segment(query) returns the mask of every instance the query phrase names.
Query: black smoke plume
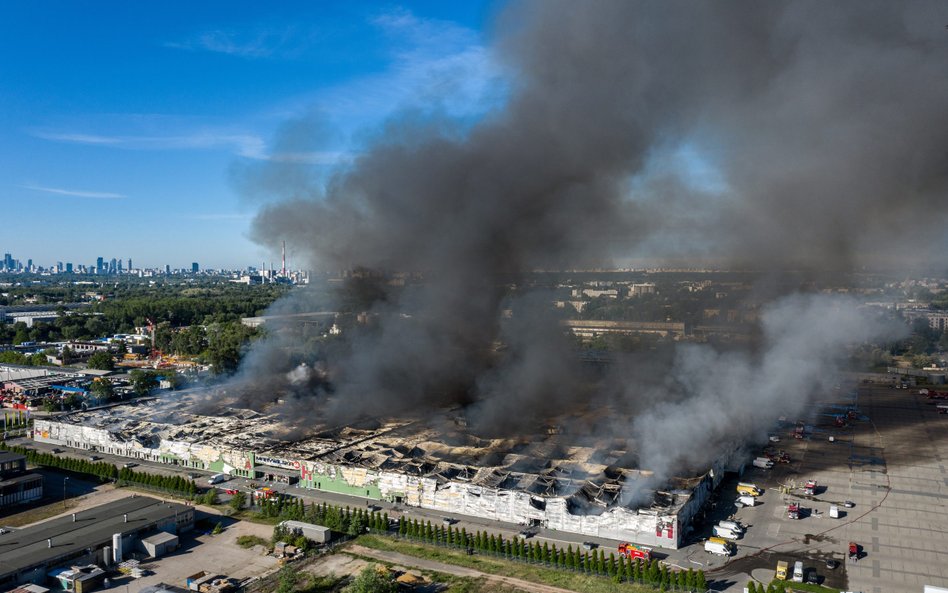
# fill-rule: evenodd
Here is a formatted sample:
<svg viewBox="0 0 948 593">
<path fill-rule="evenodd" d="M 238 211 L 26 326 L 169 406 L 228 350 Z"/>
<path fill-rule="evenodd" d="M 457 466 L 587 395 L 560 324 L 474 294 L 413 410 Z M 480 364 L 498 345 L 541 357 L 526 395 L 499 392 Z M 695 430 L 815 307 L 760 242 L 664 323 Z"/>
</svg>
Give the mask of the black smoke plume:
<svg viewBox="0 0 948 593">
<path fill-rule="evenodd" d="M 555 1 L 515 2 L 500 14 L 492 41 L 493 56 L 509 71 L 509 95 L 504 105 L 473 124 L 414 114 L 394 118 L 371 146 L 322 185 L 298 183 L 308 177 L 297 173 L 283 187 L 269 170 L 264 184 L 246 183 L 248 191 L 264 187 L 272 200 L 256 217 L 253 234 L 259 242 L 274 248 L 285 239 L 317 270 L 365 268 L 383 274 L 366 309 L 372 321 L 349 331 L 347 346 L 322 357 L 324 370 L 293 385 L 306 385 L 284 404 L 301 425 L 311 415 L 343 421 L 365 415 L 423 414 L 432 407 L 465 406 L 483 431 L 514 432 L 597 396 L 582 391 L 571 348 L 547 312 L 548 300 L 517 290 L 527 272 L 537 269 L 574 269 L 639 256 L 693 258 L 770 269 L 785 267 L 840 270 L 867 265 L 937 261 L 942 254 L 948 180 L 948 5 L 938 2 L 659 2 L 607 1 L 589 4 Z M 709 351 L 685 349 L 670 372 L 699 394 L 695 404 L 733 408 L 754 402 L 755 391 L 728 392 L 737 380 L 782 373 L 779 335 L 751 359 L 734 361 Z M 643 462 L 666 474 L 686 464 L 672 444 L 667 452 L 643 451 Z M 806 372 L 840 342 L 823 341 L 792 364 Z M 417 273 L 424 279 L 393 289 L 385 280 L 392 273 Z M 271 338 L 251 358 L 265 360 L 288 345 Z M 696 162 L 715 171 L 715 183 L 695 181 Z M 270 404 L 274 391 L 267 389 L 246 395 L 251 404 Z M 642 439 L 662 425 L 659 419 L 631 426 Z M 824 384 L 805 381 L 791 397 L 805 398 Z M 699 381 L 707 365 L 692 362 L 703 355 L 715 369 L 710 382 Z M 820 323 L 806 307 L 797 313 L 814 324 L 793 327 L 818 330 Z M 714 429 L 697 444 L 713 448 L 719 439 Z M 814 302 L 814 309 L 832 316 L 838 307 Z M 766 425 L 770 412 L 740 422 Z M 642 419 L 662 413 L 644 406 Z M 857 325 L 844 313 L 846 329 Z"/>
</svg>

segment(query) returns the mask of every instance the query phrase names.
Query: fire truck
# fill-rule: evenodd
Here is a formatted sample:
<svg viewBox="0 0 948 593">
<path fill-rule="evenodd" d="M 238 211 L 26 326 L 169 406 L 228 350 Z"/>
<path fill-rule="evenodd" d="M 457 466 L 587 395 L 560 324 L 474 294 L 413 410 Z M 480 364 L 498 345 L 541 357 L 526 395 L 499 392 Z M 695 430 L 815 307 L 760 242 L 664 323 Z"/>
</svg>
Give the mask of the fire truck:
<svg viewBox="0 0 948 593">
<path fill-rule="evenodd" d="M 630 543 L 623 543 L 618 546 L 619 554 L 629 560 L 641 560 L 645 562 L 649 562 L 651 558 L 650 556 L 651 550 L 648 548 L 640 547 Z"/>
<path fill-rule="evenodd" d="M 799 511 L 799 505 L 796 503 L 792 503 L 788 505 L 787 514 L 788 518 L 791 519 L 796 520 L 800 518 Z"/>
<path fill-rule="evenodd" d="M 817 487 L 817 481 L 810 479 L 812 480 L 807 480 L 804 486 L 804 494 L 810 496 L 814 495 Z"/>
</svg>

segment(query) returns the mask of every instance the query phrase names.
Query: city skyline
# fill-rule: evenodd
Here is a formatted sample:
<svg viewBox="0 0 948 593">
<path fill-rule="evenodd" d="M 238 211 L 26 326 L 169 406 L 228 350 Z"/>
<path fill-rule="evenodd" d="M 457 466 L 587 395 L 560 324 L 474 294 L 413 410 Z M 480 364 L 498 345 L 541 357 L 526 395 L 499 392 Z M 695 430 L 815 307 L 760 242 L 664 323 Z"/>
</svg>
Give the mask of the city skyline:
<svg viewBox="0 0 948 593">
<path fill-rule="evenodd" d="M 287 274 L 302 271 L 302 268 L 293 268 L 289 264 L 278 261 L 260 262 L 260 265 L 249 264 L 233 267 L 218 267 L 204 266 L 198 261 L 192 260 L 183 265 L 168 263 L 151 266 L 134 267 L 134 258 L 97 256 L 93 261 L 86 262 L 58 260 L 50 262 L 36 260 L 32 257 L 20 258 L 12 252 L 3 252 L 0 262 L 0 273 L 35 273 L 108 275 L 161 271 L 166 273 L 179 272 L 197 273 L 202 272 L 244 272 L 271 271 L 275 274 Z"/>
<path fill-rule="evenodd" d="M 262 8 L 254 4 L 212 2 L 178 11 L 109 2 L 94 14 L 78 4 L 7 3 L 0 10 L 5 32 L 0 47 L 7 58 L 0 66 L 6 93 L 0 93 L 0 156 L 7 165 L 0 172 L 0 203 L 8 219 L 27 223 L 4 227 L 6 251 L 28 253 L 35 262 L 56 263 L 66 250 L 51 237 L 85 237 L 68 248 L 73 263 L 89 264 L 101 253 L 135 252 L 142 267 L 187 266 L 199 252 L 204 267 L 237 269 L 279 259 L 280 253 L 259 247 L 247 237 L 261 197 L 250 197 L 245 179 L 266 163 L 281 163 L 320 182 L 336 166 L 347 166 L 393 112 L 416 109 L 469 118 L 481 117 L 495 101 L 496 66 L 486 50 L 483 30 L 495 8 L 490 1 L 451 6 L 430 2 L 365 6 L 301 5 Z M 281 132 L 288 121 L 306 120 L 311 137 L 288 141 Z M 289 260 L 303 257 L 290 246 Z"/>
</svg>

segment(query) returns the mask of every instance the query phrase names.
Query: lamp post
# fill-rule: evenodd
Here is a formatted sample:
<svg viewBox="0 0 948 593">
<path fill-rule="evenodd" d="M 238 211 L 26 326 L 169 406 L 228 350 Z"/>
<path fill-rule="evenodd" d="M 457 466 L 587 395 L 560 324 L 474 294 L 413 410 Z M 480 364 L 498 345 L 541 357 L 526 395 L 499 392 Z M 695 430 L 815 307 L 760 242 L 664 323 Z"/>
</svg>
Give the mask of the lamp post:
<svg viewBox="0 0 948 593">
<path fill-rule="evenodd" d="M 66 508 L 66 483 L 69 478 L 70 477 L 64 477 L 63 482 L 63 499 L 64 511 Z"/>
</svg>

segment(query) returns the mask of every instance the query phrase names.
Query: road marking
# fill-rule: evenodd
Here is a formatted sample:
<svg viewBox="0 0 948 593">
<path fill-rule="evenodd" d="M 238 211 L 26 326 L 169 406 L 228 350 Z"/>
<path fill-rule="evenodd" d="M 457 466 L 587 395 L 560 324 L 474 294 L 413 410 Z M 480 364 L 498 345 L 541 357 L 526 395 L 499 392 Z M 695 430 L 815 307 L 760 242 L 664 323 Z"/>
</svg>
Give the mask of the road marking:
<svg viewBox="0 0 948 593">
<path fill-rule="evenodd" d="M 878 531 L 879 526 L 878 519 L 879 518 L 873 517 L 871 520 L 871 529 L 874 531 Z"/>
<path fill-rule="evenodd" d="M 877 560 L 873 560 L 872 567 L 873 574 L 873 578 L 878 578 L 881 576 L 880 565 L 879 561 Z"/>
<path fill-rule="evenodd" d="M 872 551 L 877 553 L 879 550 L 879 538 L 877 537 L 873 537 L 872 539 L 871 548 L 872 546 Z"/>
</svg>

